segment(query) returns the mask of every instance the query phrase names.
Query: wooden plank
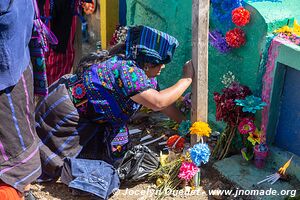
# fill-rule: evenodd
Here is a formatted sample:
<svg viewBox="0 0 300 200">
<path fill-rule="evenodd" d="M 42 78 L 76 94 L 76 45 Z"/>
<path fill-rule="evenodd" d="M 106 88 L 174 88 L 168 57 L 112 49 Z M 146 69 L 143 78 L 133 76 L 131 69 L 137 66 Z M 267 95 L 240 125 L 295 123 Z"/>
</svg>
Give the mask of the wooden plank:
<svg viewBox="0 0 300 200">
<path fill-rule="evenodd" d="M 101 0 L 100 3 L 100 16 L 101 39 L 102 49 L 107 49 L 108 47 L 109 42 L 113 34 L 116 27 L 119 23 L 119 0 Z"/>
<path fill-rule="evenodd" d="M 199 120 L 207 122 L 208 112 L 208 42 L 209 20 L 209 0 L 193 0 L 192 3 L 192 60 L 195 72 L 195 75 L 192 86 L 192 107 L 191 118 L 192 122 L 199 121 Z M 201 139 L 196 136 L 192 136 L 191 141 L 192 146 Z"/>
</svg>

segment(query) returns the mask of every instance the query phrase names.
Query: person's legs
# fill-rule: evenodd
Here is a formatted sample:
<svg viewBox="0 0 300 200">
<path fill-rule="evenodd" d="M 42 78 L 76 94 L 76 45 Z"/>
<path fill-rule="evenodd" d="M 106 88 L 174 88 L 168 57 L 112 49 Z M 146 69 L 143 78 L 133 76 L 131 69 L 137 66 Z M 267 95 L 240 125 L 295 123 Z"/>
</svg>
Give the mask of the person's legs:
<svg viewBox="0 0 300 200">
<path fill-rule="evenodd" d="M 78 155 L 82 148 L 92 137 L 98 131 L 98 127 L 94 124 L 93 124 L 88 120 L 81 118 L 69 95 L 68 89 L 65 84 L 70 75 L 65 75 L 57 81 L 52 84 L 49 89 L 49 94 L 46 98 L 41 98 L 37 104 L 35 112 L 37 134 L 40 140 L 39 148 L 41 157 L 43 175 L 40 177 L 40 181 L 58 178 L 61 174 L 61 170 L 63 165 L 63 159 L 66 157 L 74 157 Z"/>
<path fill-rule="evenodd" d="M 33 93 L 33 80 L 31 68 L 29 66 L 22 75 L 17 84 L 13 87 L 8 88 L 0 92 L 0 105 L 1 109 L 0 116 L 2 122 L 0 124 L 0 165 L 1 181 L 8 185 L 9 185 L 22 193 L 24 193 L 26 187 L 32 182 L 40 175 L 41 171 L 40 158 L 38 149 L 37 138 L 34 125 L 35 123 L 33 112 L 34 108 Z"/>
</svg>

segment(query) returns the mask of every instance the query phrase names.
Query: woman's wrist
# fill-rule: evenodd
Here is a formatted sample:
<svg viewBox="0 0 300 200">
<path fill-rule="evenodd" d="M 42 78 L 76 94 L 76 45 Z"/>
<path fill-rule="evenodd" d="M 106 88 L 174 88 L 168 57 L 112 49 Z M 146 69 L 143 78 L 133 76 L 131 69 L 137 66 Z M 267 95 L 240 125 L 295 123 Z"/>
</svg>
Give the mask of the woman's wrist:
<svg viewBox="0 0 300 200">
<path fill-rule="evenodd" d="M 189 86 L 192 82 L 192 78 L 184 77 L 180 79 L 182 81 L 189 84 Z"/>
</svg>

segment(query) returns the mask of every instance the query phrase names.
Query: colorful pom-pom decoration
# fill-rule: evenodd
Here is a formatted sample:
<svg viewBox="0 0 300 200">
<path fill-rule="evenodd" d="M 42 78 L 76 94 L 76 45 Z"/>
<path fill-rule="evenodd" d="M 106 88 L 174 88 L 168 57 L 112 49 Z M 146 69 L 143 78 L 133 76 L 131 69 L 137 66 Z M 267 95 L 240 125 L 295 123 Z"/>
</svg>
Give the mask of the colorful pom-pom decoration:
<svg viewBox="0 0 300 200">
<path fill-rule="evenodd" d="M 192 162 L 183 162 L 181 165 L 180 169 L 180 173 L 178 175 L 179 178 L 184 180 L 189 181 L 196 175 L 199 170 L 199 168 Z"/>
<path fill-rule="evenodd" d="M 238 28 L 234 28 L 234 29 L 227 32 L 226 35 L 226 41 L 229 46 L 233 48 L 238 48 L 245 44 L 246 40 L 244 31 Z"/>
<path fill-rule="evenodd" d="M 170 139 L 167 140 L 167 144 L 166 144 L 168 148 L 178 150 L 180 151 L 181 150 L 185 147 L 184 146 L 185 139 L 181 137 L 178 135 L 174 135 L 168 138 Z"/>
<path fill-rule="evenodd" d="M 204 164 L 205 164 L 209 161 L 210 153 L 211 155 L 210 150 L 207 144 L 203 143 L 197 143 L 199 144 L 195 144 L 193 148 L 190 149 L 190 154 L 191 160 L 197 165 L 195 166 L 200 166 L 202 162 Z"/>
<path fill-rule="evenodd" d="M 242 27 L 246 25 L 250 22 L 250 12 L 244 8 L 242 7 L 241 7 L 234 9 L 232 12 L 232 22 L 236 25 Z"/>
</svg>

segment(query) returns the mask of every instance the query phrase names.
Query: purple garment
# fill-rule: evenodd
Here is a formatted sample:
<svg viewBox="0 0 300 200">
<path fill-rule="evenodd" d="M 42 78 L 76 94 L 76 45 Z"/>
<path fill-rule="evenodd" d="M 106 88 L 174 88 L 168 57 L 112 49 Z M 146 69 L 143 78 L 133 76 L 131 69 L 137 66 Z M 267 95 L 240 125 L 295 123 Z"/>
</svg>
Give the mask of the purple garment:
<svg viewBox="0 0 300 200">
<path fill-rule="evenodd" d="M 0 90 L 3 90 L 9 87 L 17 84 L 26 68 L 30 62 L 30 55 L 29 51 L 28 44 L 30 40 L 32 32 L 34 12 L 32 0 L 20 0 L 16 1 L 6 0 L 1 0 L 0 3 Z"/>
<path fill-rule="evenodd" d="M 156 89 L 157 87 L 157 83 L 156 79 L 149 79 L 143 70 L 137 66 L 136 62 L 129 60 L 124 60 L 116 56 L 104 62 L 93 66 L 83 74 L 83 83 L 85 87 L 88 100 L 93 106 L 95 112 L 99 115 L 99 119 L 107 121 L 113 124 L 123 124 L 139 109 L 140 105 L 131 100 L 130 97 L 151 88 Z"/>
</svg>

